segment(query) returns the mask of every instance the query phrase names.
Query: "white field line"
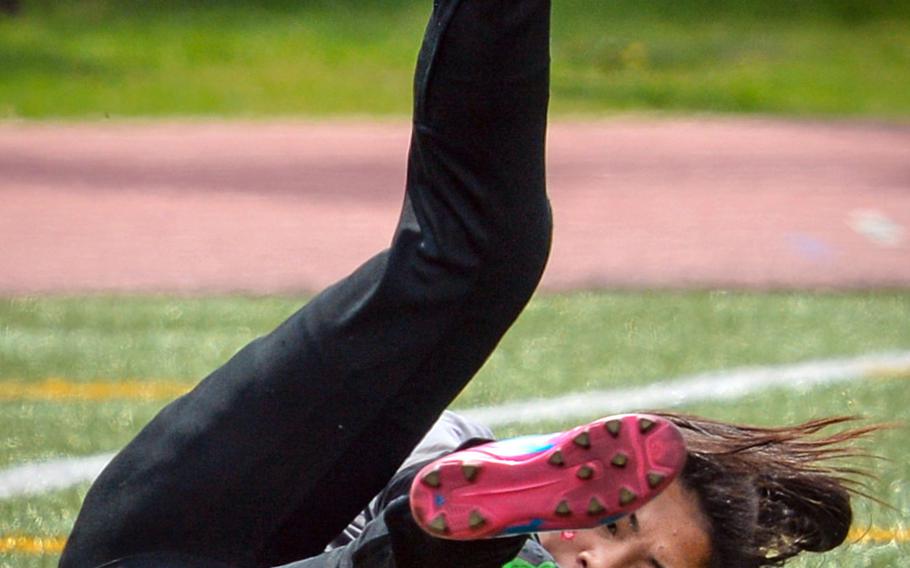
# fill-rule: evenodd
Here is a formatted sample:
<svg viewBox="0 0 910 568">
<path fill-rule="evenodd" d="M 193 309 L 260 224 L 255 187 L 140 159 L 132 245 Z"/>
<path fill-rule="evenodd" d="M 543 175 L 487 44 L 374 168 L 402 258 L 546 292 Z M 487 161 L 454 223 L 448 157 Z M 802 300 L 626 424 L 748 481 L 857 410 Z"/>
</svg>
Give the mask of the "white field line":
<svg viewBox="0 0 910 568">
<path fill-rule="evenodd" d="M 910 372 L 910 351 L 867 355 L 853 358 L 816 360 L 793 365 L 742 368 L 721 372 L 692 375 L 635 388 L 594 391 L 566 395 L 561 397 L 514 402 L 496 406 L 457 410 L 464 416 L 492 427 L 507 424 L 590 417 L 594 415 L 661 407 L 665 408 L 709 400 L 730 400 L 773 388 L 802 391 L 823 385 L 869 377 L 896 375 Z M 0 472 L 0 499 L 31 495 L 62 489 L 94 479 L 112 458 L 113 453 L 86 457 L 56 460 L 19 466 Z"/>
<path fill-rule="evenodd" d="M 20 496 L 39 494 L 55 490 L 64 489 L 85 481 L 93 481 L 115 455 L 111 453 L 79 458 L 63 458 L 50 461 L 20 465 L 0 472 L 0 500 Z"/>
<path fill-rule="evenodd" d="M 791 365 L 740 368 L 728 371 L 692 375 L 635 388 L 591 391 L 551 398 L 522 401 L 458 411 L 466 417 L 491 427 L 507 424 L 530 423 L 546 420 L 564 420 L 570 418 L 582 418 L 619 412 L 673 407 L 703 401 L 736 399 L 761 391 L 776 388 L 796 390 L 807 390 L 817 386 L 873 376 L 886 376 L 910 371 L 910 352 L 891 352 L 850 358 L 817 360 Z"/>
</svg>

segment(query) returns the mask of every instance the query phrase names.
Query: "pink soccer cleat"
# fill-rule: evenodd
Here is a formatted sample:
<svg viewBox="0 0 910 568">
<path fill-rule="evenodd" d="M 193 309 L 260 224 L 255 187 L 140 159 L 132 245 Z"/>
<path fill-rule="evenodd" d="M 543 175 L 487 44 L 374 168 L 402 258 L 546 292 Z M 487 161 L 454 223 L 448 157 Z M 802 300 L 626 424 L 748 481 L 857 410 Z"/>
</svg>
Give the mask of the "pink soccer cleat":
<svg viewBox="0 0 910 568">
<path fill-rule="evenodd" d="M 415 477 L 410 490 L 410 506 L 417 524 L 434 536 L 458 541 L 557 530 L 583 529 L 609 523 L 637 509 L 663 491 L 680 472 L 685 462 L 686 450 L 681 434 L 668 420 L 652 415 L 632 414 L 604 418 L 562 433 L 523 437 L 488 443 L 446 455 L 423 467 Z"/>
</svg>

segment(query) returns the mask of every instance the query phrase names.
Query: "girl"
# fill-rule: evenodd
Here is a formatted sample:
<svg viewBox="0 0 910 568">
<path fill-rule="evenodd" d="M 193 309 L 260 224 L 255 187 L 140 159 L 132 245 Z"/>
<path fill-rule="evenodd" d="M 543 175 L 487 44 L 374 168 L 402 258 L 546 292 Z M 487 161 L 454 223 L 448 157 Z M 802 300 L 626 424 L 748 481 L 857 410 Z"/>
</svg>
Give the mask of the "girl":
<svg viewBox="0 0 910 568">
<path fill-rule="evenodd" d="M 560 568 L 677 567 L 744 568 L 779 565 L 803 551 L 826 552 L 845 540 L 852 520 L 850 499 L 855 471 L 836 463 L 841 458 L 863 456 L 850 443 L 876 430 L 875 425 L 824 435 L 826 429 L 844 424 L 848 418 L 829 418 L 785 428 L 764 428 L 734 425 L 691 416 L 665 413 L 603 419 L 556 436 L 535 437 L 530 440 L 540 451 L 513 451 L 516 442 L 475 445 L 490 434 L 489 430 L 446 412 L 392 481 L 320 557 L 291 565 L 300 568 L 364 566 L 382 567 L 427 565 L 524 568 Z M 594 493 L 606 504 L 616 486 L 636 487 L 615 473 L 604 479 L 586 482 L 580 507 L 569 499 L 571 516 L 558 515 L 565 492 L 576 488 L 572 459 L 564 446 L 585 456 L 579 464 L 602 464 L 615 471 L 613 436 L 592 437 L 589 447 L 576 447 L 575 436 L 618 421 L 625 431 L 616 438 L 638 437 L 642 418 L 658 423 L 662 418 L 682 434 L 687 456 L 677 479 L 657 487 L 664 491 L 647 503 L 648 494 L 620 518 L 590 517 L 586 500 Z M 509 523 L 517 520 L 524 524 L 533 517 L 552 520 L 546 531 L 526 539 L 497 539 L 463 542 L 442 539 L 477 539 L 508 532 Z M 626 453 L 653 467 L 655 458 L 665 465 L 676 458 L 672 436 L 662 452 L 649 441 L 650 452 Z M 426 476 L 431 476 L 432 493 L 444 496 L 439 506 L 420 497 L 427 489 Z M 546 498 L 535 503 L 533 482 L 544 475 Z M 453 468 L 469 464 L 472 480 Z M 551 457 L 559 450 L 566 459 L 554 466 Z M 459 445 L 472 447 L 451 454 L 445 451 Z M 488 522 L 472 527 L 471 515 Z M 512 470 L 497 477 L 496 468 Z M 647 436 L 661 432 L 656 424 Z M 530 439 L 517 440 L 525 449 Z M 444 457 L 426 460 L 442 451 Z M 634 469 L 632 460 L 621 465 Z"/>
<path fill-rule="evenodd" d="M 411 508 L 410 486 L 433 486 L 433 476 L 398 467 L 489 355 L 536 288 L 548 254 L 551 222 L 544 181 L 544 147 L 548 94 L 549 0 L 436 0 L 418 61 L 415 80 L 413 130 L 403 211 L 390 247 L 317 297 L 268 335 L 251 343 L 187 394 L 164 408 L 109 465 L 88 493 L 60 562 L 64 568 L 121 567 L 261 567 L 293 562 L 306 566 L 395 564 L 399 565 L 501 566 L 526 547 L 526 535 L 453 542 L 435 517 Z M 685 451 L 672 418 L 630 416 L 616 418 L 633 438 L 612 438 L 606 420 L 593 424 L 592 460 L 563 455 L 577 483 L 604 480 L 617 499 L 592 505 L 592 513 L 559 507 L 545 514 L 584 521 L 564 528 L 603 522 L 610 537 L 647 533 L 650 526 L 693 528 L 690 538 L 656 540 L 647 557 L 625 555 L 622 566 L 698 566 L 726 552 L 729 527 L 711 524 L 730 495 L 733 519 L 765 520 L 761 503 L 733 499 L 743 481 L 726 477 L 740 466 L 725 464 L 726 441 L 713 448 L 713 428 L 725 436 L 725 426 L 675 420 L 691 434 L 689 460 L 678 483 Z M 353 541 L 324 553 L 324 549 L 380 490 L 388 498 L 377 517 Z M 604 471 L 620 451 L 660 471 L 635 473 L 624 486 Z M 562 548 L 583 545 L 589 532 L 540 539 L 561 562 L 595 563 Z M 784 512 L 791 487 L 770 485 L 762 498 Z M 539 452 L 532 452 L 513 469 L 520 475 L 539 471 Z M 575 431 L 552 438 L 555 443 L 587 451 Z M 496 446 L 479 464 L 489 470 L 510 451 Z M 651 450 L 641 419 L 651 423 L 662 449 Z M 826 547 L 843 535 L 809 540 L 812 548 Z M 659 523 L 648 518 L 655 516 L 675 514 L 679 519 Z M 795 545 L 786 532 L 781 555 Z M 793 454 L 805 466 L 813 452 Z M 491 516 L 472 522 L 497 526 Z M 549 562 L 539 546 L 530 552 Z M 754 431 L 742 430 L 749 447 Z M 471 461 L 486 452 L 475 448 Z"/>
</svg>

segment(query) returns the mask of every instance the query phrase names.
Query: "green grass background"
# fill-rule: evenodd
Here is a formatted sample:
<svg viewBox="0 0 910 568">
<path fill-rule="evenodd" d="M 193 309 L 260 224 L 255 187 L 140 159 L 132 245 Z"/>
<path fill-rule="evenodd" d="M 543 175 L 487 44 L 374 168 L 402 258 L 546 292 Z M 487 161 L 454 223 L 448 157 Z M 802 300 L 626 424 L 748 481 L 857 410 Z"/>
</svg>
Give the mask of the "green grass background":
<svg viewBox="0 0 910 568">
<path fill-rule="evenodd" d="M 411 75 L 430 0 L 23 0 L 23 12 L 15 17 L 0 16 L 0 118 L 85 119 L 137 117 L 403 116 L 409 112 Z M 728 112 L 905 119 L 910 113 L 910 0 L 555 0 L 554 7 L 552 107 L 557 115 L 623 112 Z M 456 406 L 463 407 L 587 390 L 639 385 L 694 372 L 910 348 L 910 292 L 832 294 L 672 293 L 601 293 L 537 296 Z M 0 381 L 39 381 L 52 376 L 73 380 L 179 380 L 190 386 L 246 343 L 286 317 L 303 299 L 238 297 L 182 299 L 161 297 L 21 298 L 0 299 Z M 0 400 L 0 467 L 56 457 L 89 455 L 118 449 L 158 411 L 164 401 L 57 402 Z M 771 391 L 741 401 L 701 403 L 683 409 L 723 419 L 779 424 L 830 414 L 866 414 L 871 420 L 910 421 L 908 377 L 857 380 L 800 394 Z M 858 524 L 904 529 L 910 507 L 907 429 L 899 428 L 877 436 L 873 450 L 890 459 L 870 464 L 878 476 L 870 490 L 895 508 L 858 502 Z M 68 532 L 87 486 L 0 502 L 0 538 L 10 534 L 60 536 Z M 897 567 L 910 557 L 909 544 L 850 545 L 830 555 L 804 558 L 794 566 Z M 55 556 L 0 554 L 0 568 L 56 566 Z M 569 424 L 544 423 L 499 429 L 502 435 L 558 428 Z"/>
<path fill-rule="evenodd" d="M 689 373 L 910 348 L 910 291 L 838 294 L 703 292 L 597 292 L 537 296 L 456 406 L 465 407 L 585 390 L 641 385 Z M 196 382 L 251 339 L 271 329 L 305 300 L 294 298 L 225 297 L 221 298 L 122 297 L 24 298 L 0 299 L 0 381 L 39 381 L 52 376 L 78 381 L 139 379 Z M 0 403 L 0 469 L 23 462 L 65 456 L 89 455 L 119 449 L 165 402 L 159 401 L 54 402 L 21 400 Z M 770 391 L 738 401 L 697 403 L 683 409 L 719 418 L 774 425 L 833 414 L 862 414 L 875 421 L 910 421 L 910 376 L 858 380 L 801 393 Z M 889 459 L 864 464 L 878 475 L 870 490 L 895 509 L 859 501 L 857 524 L 902 529 L 910 506 L 910 465 L 905 458 L 910 432 L 901 427 L 876 437 L 873 450 Z M 87 486 L 44 495 L 0 501 L 0 536 L 14 534 L 58 536 L 67 534 Z M 910 544 L 850 545 L 832 554 L 803 559 L 794 566 L 899 566 L 909 556 Z M 0 567 L 55 566 L 56 557 L 0 553 Z M 501 435 L 547 430 L 570 424 L 553 422 L 498 429 Z"/>
<path fill-rule="evenodd" d="M 194 0 L 23 0 L 24 9 L 18 17 L 0 17 L 0 117 L 77 118 L 156 116 L 327 116 L 356 114 L 403 115 L 409 112 L 411 71 L 431 3 L 427 0 Z M 910 0 L 649 0 L 558 0 L 554 2 L 553 73 L 553 110 L 561 114 L 641 111 L 728 112 L 897 117 L 910 115 Z"/>
</svg>

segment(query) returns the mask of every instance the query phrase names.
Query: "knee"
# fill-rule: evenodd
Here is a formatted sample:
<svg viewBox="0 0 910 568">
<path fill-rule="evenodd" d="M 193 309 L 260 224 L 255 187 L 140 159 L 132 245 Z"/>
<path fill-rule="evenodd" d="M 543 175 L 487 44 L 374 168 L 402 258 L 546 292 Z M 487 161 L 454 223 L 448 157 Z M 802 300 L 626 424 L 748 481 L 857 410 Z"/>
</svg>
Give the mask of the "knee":
<svg viewBox="0 0 910 568">
<path fill-rule="evenodd" d="M 542 271 L 549 255 L 552 235 L 552 216 L 549 202 L 544 191 L 527 197 L 527 201 L 522 208 L 516 210 L 508 216 L 506 229 L 500 238 L 501 242 L 500 247 L 506 251 L 517 268 L 533 273 Z"/>
<path fill-rule="evenodd" d="M 523 304 L 537 286 L 549 256 L 552 228 L 550 208 L 545 193 L 529 195 L 521 205 L 500 202 L 485 214 L 477 216 L 457 230 L 423 233 L 419 231 L 399 233 L 386 273 L 394 276 L 393 281 L 400 284 L 412 294 L 439 299 L 447 298 L 452 301 L 472 303 L 485 298 L 496 298 L 511 304 L 511 297 Z M 394 268 L 403 265 L 409 268 L 400 271 Z"/>
<path fill-rule="evenodd" d="M 549 257 L 552 233 L 552 218 L 548 201 L 544 195 L 537 201 L 529 204 L 520 211 L 503 220 L 503 227 L 495 233 L 495 237 L 491 242 L 483 267 L 484 281 L 482 285 L 486 287 L 493 286 L 502 297 L 507 298 L 513 293 L 524 300 L 536 289 Z"/>
</svg>

